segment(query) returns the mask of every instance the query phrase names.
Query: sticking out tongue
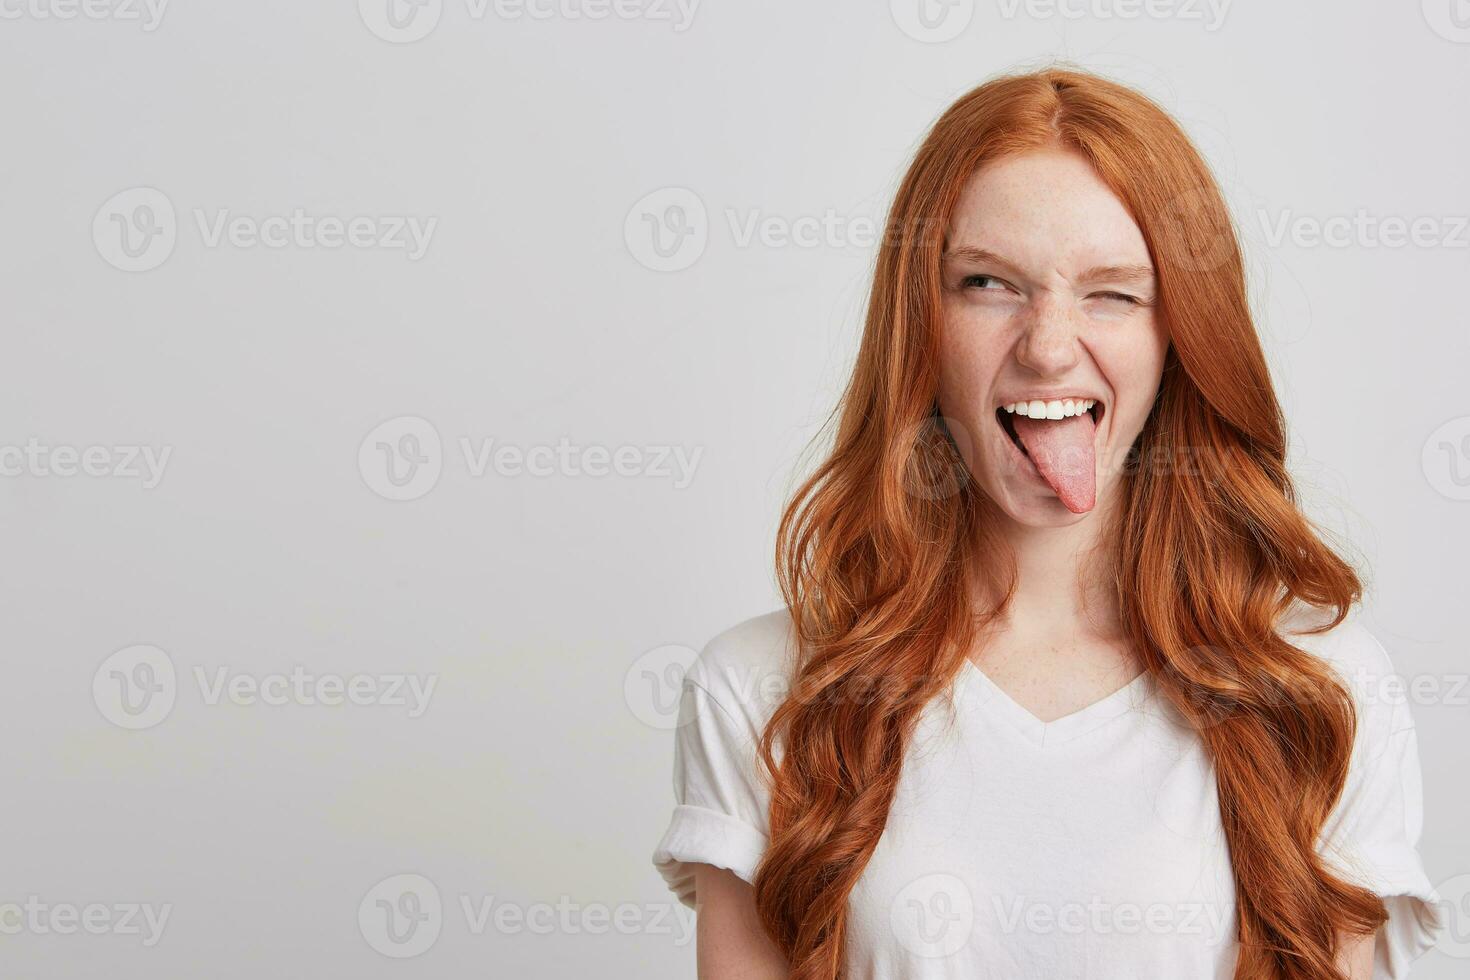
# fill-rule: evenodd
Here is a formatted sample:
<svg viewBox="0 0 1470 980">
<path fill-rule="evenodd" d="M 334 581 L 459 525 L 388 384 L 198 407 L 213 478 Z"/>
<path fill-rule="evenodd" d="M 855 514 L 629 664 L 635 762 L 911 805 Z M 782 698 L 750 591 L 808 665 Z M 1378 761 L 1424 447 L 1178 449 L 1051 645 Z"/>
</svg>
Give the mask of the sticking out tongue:
<svg viewBox="0 0 1470 980">
<path fill-rule="evenodd" d="M 1074 513 L 1085 513 L 1095 506 L 1095 465 L 1094 442 L 1095 424 L 1091 415 L 1085 412 L 1078 415 L 1056 420 L 1030 418 L 1018 414 L 1010 417 L 1016 434 L 1042 477 L 1048 482 L 1066 508 Z"/>
</svg>

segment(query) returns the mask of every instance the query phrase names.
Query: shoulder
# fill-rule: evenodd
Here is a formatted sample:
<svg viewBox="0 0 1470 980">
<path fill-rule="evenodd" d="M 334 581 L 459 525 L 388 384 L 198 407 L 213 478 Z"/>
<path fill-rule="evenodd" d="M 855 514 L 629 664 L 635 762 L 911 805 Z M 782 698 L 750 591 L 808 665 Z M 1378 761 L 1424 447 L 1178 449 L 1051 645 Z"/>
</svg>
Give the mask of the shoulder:
<svg viewBox="0 0 1470 980">
<path fill-rule="evenodd" d="M 719 633 L 706 644 L 686 674 L 686 682 L 701 690 L 733 717 L 758 731 L 788 694 L 797 658 L 798 645 L 789 612 L 784 608 L 745 620 Z"/>
<path fill-rule="evenodd" d="M 1297 605 L 1285 616 L 1278 627 L 1283 639 L 1325 663 L 1334 670 L 1352 697 L 1358 717 L 1358 741 L 1381 739 L 1412 726 L 1407 701 L 1406 681 L 1396 670 L 1389 653 L 1363 622 L 1361 610 L 1355 606 L 1338 625 L 1316 631 L 1331 622 L 1331 614 L 1322 609 Z"/>
<path fill-rule="evenodd" d="M 1394 673 L 1392 661 L 1384 647 L 1362 622 L 1361 610 L 1356 605 L 1340 623 L 1329 627 L 1333 614 L 1324 609 L 1297 603 L 1284 614 L 1278 625 L 1279 632 L 1288 642 L 1328 664 L 1351 686 L 1358 687 L 1365 683 L 1377 683 Z"/>
</svg>

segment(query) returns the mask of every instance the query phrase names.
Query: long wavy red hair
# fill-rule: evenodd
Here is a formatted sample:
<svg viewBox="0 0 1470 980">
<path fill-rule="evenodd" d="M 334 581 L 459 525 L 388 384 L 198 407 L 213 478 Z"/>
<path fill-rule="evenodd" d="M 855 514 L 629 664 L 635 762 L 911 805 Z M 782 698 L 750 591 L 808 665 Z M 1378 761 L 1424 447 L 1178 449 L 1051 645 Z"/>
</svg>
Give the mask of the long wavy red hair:
<svg viewBox="0 0 1470 980">
<path fill-rule="evenodd" d="M 1345 782 L 1355 723 L 1350 696 L 1325 664 L 1285 641 L 1276 624 L 1293 599 L 1328 611 L 1323 630 L 1341 621 L 1360 594 L 1359 580 L 1298 511 L 1285 465 L 1285 426 L 1250 315 L 1240 250 L 1218 188 L 1189 139 L 1160 107 L 1131 89 L 1086 73 L 1053 69 L 990 81 L 959 99 L 933 126 L 901 183 L 881 243 L 860 352 L 839 410 L 830 455 L 794 495 L 778 535 L 778 577 L 802 647 L 794 684 L 763 733 L 759 753 L 771 787 L 770 842 L 755 879 L 756 904 L 764 926 L 800 980 L 831 980 L 842 975 L 848 897 L 883 832 L 912 730 L 925 703 L 949 689 L 981 625 L 1004 609 L 1014 582 L 1014 564 L 993 533 L 994 508 L 973 481 L 936 411 L 940 270 L 946 224 L 967 180 L 981 165 L 1005 155 L 1059 144 L 1083 155 L 1133 215 L 1149 246 L 1158 275 L 1158 305 L 1171 342 L 1156 406 L 1140 435 L 1113 520 L 1111 568 L 1126 634 L 1165 697 L 1190 721 L 1211 754 L 1236 887 L 1240 978 L 1340 978 L 1334 963 L 1339 935 L 1372 932 L 1386 917 L 1380 898 L 1333 875 L 1316 852 L 1317 838 Z"/>
</svg>

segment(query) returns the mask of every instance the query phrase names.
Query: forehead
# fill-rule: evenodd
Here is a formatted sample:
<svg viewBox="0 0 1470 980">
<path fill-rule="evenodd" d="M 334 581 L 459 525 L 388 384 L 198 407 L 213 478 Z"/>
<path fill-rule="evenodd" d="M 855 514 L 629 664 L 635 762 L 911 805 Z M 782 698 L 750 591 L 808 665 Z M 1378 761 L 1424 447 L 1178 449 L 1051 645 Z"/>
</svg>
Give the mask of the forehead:
<svg viewBox="0 0 1470 980">
<path fill-rule="evenodd" d="M 1065 272 L 1103 264 L 1150 264 L 1149 253 L 1143 235 L 1127 209 L 1082 156 L 1069 150 L 1049 149 L 1008 156 L 983 166 L 969 179 L 949 224 L 947 248 L 974 247 L 994 252 L 1028 270 Z"/>
</svg>

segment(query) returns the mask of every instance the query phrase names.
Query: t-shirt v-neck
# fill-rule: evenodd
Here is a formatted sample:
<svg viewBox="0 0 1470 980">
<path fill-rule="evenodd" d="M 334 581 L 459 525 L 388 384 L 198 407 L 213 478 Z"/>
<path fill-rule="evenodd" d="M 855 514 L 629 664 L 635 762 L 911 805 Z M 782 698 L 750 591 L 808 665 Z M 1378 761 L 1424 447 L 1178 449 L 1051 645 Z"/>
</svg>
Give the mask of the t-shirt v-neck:
<svg viewBox="0 0 1470 980">
<path fill-rule="evenodd" d="M 1236 896 L 1211 759 L 1199 735 L 1182 719 L 1148 672 L 1092 704 L 1051 722 L 1041 722 L 967 660 L 949 694 L 925 706 L 910 740 L 884 831 L 849 898 L 845 974 L 851 980 L 1046 977 L 1128 978 L 1149 977 L 1232 978 L 1236 954 Z M 757 768 L 755 745 L 788 688 L 796 653 L 788 614 L 782 611 L 747 621 L 711 641 L 684 677 L 675 742 L 673 816 L 652 860 L 681 903 L 695 907 L 693 865 L 724 867 L 750 883 L 769 842 L 769 794 Z M 1406 702 L 1384 699 L 1392 667 L 1382 648 L 1354 616 L 1324 634 L 1290 636 L 1291 642 L 1333 666 L 1355 696 L 1358 724 L 1346 785 L 1319 842 L 1319 852 L 1340 874 L 1384 897 L 1390 915 L 1376 942 L 1375 980 L 1404 978 L 1410 962 L 1433 945 L 1448 918 L 1418 856 L 1422 791 L 1413 722 Z"/>
<path fill-rule="evenodd" d="M 970 693 L 984 705 L 1011 724 L 1024 739 L 1038 746 L 1055 745 L 1081 737 L 1131 711 L 1137 710 L 1154 697 L 1156 691 L 1151 674 L 1145 670 L 1121 687 L 1083 707 L 1050 721 L 1044 721 L 1014 699 L 972 660 L 966 659 L 956 679 L 956 688 Z"/>
</svg>

